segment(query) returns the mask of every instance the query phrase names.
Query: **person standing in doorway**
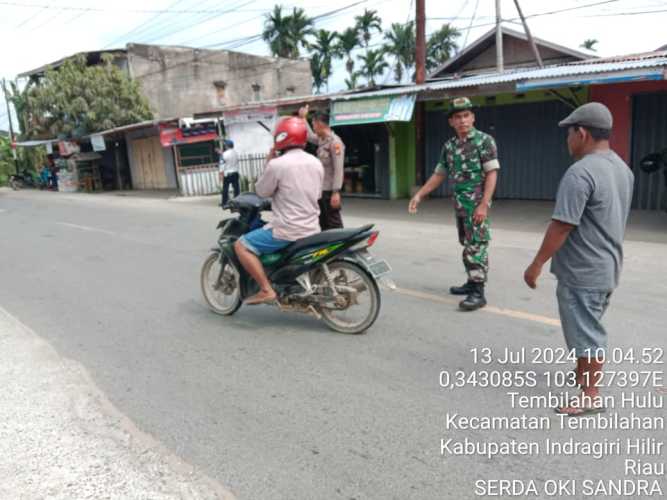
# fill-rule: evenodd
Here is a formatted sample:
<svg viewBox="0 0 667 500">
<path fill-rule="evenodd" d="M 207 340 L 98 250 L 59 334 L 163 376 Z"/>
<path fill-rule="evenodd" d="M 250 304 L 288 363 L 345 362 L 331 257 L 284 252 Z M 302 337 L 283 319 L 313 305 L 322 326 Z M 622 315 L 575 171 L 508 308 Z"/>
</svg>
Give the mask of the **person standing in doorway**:
<svg viewBox="0 0 667 500">
<path fill-rule="evenodd" d="M 599 385 L 609 337 L 600 321 L 608 307 L 611 295 L 618 285 L 623 261 L 623 243 L 627 220 L 630 212 L 634 182 L 633 172 L 616 153 L 610 149 L 609 140 L 613 124 L 612 113 L 601 103 L 591 102 L 576 109 L 558 125 L 568 129 L 567 143 L 570 154 L 576 161 L 565 173 L 559 185 L 554 212 L 540 249 L 523 276 L 526 284 L 534 290 L 545 263 L 551 259 L 551 271 L 559 281 L 556 292 L 561 322 L 567 346 L 577 357 L 576 382 L 582 389 L 578 404 L 555 409 L 559 413 L 575 416 L 604 411 L 599 395 Z"/>
<path fill-rule="evenodd" d="M 234 198 L 240 194 L 239 178 L 238 155 L 234 147 L 234 142 L 227 139 L 223 142 L 224 151 L 220 157 L 219 166 L 219 170 L 220 180 L 222 184 L 222 206 L 226 205 L 229 200 L 229 188 L 232 187 L 234 191 Z"/>
<path fill-rule="evenodd" d="M 449 174 L 454 192 L 454 202 L 459 241 L 463 248 L 463 262 L 468 278 L 464 285 L 450 287 L 450 293 L 456 295 L 468 295 L 459 305 L 462 310 L 473 311 L 487 305 L 484 289 L 488 273 L 488 248 L 491 237 L 488 216 L 496 186 L 500 165 L 498 160 L 496 143 L 493 137 L 474 128 L 475 118 L 471 101 L 466 96 L 452 100 L 448 118 L 449 124 L 455 131 L 455 135 L 444 144 L 439 162 L 432 176 L 410 201 L 409 212 L 413 214 L 417 212 L 417 207 L 425 197 L 440 186 Z"/>
<path fill-rule="evenodd" d="M 319 201 L 320 209 L 320 224 L 322 231 L 339 228 L 343 228 L 341 213 L 341 192 L 344 175 L 344 168 L 345 146 L 341 139 L 334 133 L 330 126 L 329 114 L 319 111 L 314 114 L 311 128 L 307 121 L 309 109 L 307 105 L 299 109 L 298 116 L 305 120 L 308 127 L 308 141 L 317 145 L 317 155 L 325 170 L 322 196 Z"/>
</svg>

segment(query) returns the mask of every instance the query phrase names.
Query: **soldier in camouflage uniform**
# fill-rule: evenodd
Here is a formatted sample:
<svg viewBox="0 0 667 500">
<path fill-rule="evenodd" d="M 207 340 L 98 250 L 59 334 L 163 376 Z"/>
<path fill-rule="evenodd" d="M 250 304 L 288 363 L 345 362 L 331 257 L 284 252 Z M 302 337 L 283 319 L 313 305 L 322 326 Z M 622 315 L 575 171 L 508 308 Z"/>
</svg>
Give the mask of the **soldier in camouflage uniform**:
<svg viewBox="0 0 667 500">
<path fill-rule="evenodd" d="M 452 101 L 449 116 L 449 124 L 454 128 L 456 135 L 447 141 L 442 150 L 441 157 L 433 175 L 411 200 L 409 209 L 411 213 L 416 213 L 417 207 L 424 197 L 441 185 L 449 174 L 454 193 L 454 202 L 459 240 L 463 248 L 463 263 L 469 279 L 463 286 L 450 288 L 450 292 L 455 295 L 468 295 L 460 304 L 462 310 L 476 310 L 486 305 L 484 290 L 488 272 L 488 246 L 491 238 L 488 219 L 488 213 L 496 185 L 499 166 L 496 144 L 492 137 L 474 128 L 474 116 L 472 102 L 467 98 L 457 98 Z"/>
</svg>

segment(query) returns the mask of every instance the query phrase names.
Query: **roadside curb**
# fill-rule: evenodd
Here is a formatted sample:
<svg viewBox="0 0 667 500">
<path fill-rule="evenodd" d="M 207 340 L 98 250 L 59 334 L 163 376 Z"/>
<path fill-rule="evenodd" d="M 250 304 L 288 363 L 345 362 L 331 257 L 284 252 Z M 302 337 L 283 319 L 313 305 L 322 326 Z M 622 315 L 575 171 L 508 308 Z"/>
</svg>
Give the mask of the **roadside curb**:
<svg viewBox="0 0 667 500">
<path fill-rule="evenodd" d="M 8 477 L 0 477 L 0 497 L 9 498 L 8 494 L 21 497 L 82 498 L 89 494 L 129 498 L 235 500 L 235 496 L 217 482 L 181 459 L 150 435 L 142 431 L 126 416 L 118 410 L 97 386 L 85 368 L 77 362 L 61 357 L 50 344 L 0 306 L 0 343 L 5 353 L 0 378 L 11 381 L 7 404 L 0 406 L 0 414 L 4 415 L 0 431 L 3 436 L 1 448 L 5 457 L 13 457 L 14 461 L 2 469 Z M 30 419 L 30 412 L 39 413 L 38 418 Z M 34 441 L 41 442 L 40 446 L 32 446 Z"/>
</svg>

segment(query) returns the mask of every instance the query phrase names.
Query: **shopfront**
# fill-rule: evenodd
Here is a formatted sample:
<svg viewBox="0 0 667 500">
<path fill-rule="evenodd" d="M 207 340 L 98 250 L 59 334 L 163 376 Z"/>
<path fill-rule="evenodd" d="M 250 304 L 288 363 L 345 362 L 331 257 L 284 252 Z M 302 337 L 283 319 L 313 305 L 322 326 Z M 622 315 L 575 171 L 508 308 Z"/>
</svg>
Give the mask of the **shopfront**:
<svg viewBox="0 0 667 500">
<path fill-rule="evenodd" d="M 220 190 L 217 149 L 219 148 L 220 126 L 218 119 L 202 119 L 198 120 L 182 119 L 177 123 L 160 125 L 160 142 L 162 148 L 171 148 L 178 177 L 178 184 L 181 194 L 185 196 L 198 196 L 216 193 Z"/>
<path fill-rule="evenodd" d="M 406 149 L 405 145 L 414 142 L 414 127 L 412 120 L 416 95 L 411 95 L 358 98 L 345 97 L 333 102 L 331 106 L 331 125 L 345 144 L 345 163 L 343 190 L 345 196 L 373 197 L 391 199 L 408 195 L 411 183 L 410 176 L 414 171 L 414 156 L 410 158 L 402 154 Z"/>
</svg>

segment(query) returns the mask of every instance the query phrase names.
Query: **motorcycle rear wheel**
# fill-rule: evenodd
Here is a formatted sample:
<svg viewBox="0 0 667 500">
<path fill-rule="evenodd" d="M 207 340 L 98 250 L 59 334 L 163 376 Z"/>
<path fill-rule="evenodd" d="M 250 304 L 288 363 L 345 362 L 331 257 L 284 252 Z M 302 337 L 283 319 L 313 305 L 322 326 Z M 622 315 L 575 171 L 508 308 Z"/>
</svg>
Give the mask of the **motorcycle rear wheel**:
<svg viewBox="0 0 667 500">
<path fill-rule="evenodd" d="M 222 265 L 219 253 L 215 252 L 208 256 L 203 265 L 201 270 L 200 281 L 202 293 L 207 304 L 214 313 L 225 316 L 231 316 L 241 307 L 242 303 L 240 288 L 240 277 L 238 271 L 232 264 L 226 261 Z M 224 265 L 224 269 L 220 267 Z"/>
<path fill-rule="evenodd" d="M 346 307 L 340 309 L 325 305 L 319 306 L 319 311 L 325 324 L 334 331 L 349 334 L 362 334 L 371 327 L 378 317 L 381 305 L 381 298 L 379 288 L 375 279 L 362 267 L 355 263 L 344 261 L 335 261 L 328 264 L 329 270 L 334 279 L 335 286 L 350 287 L 357 289 L 356 304 L 352 303 L 352 294 L 344 292 L 339 293 L 347 303 Z M 328 281 L 321 270 L 316 276 L 314 285 L 329 286 Z M 351 316 L 352 308 L 357 314 Z"/>
</svg>

